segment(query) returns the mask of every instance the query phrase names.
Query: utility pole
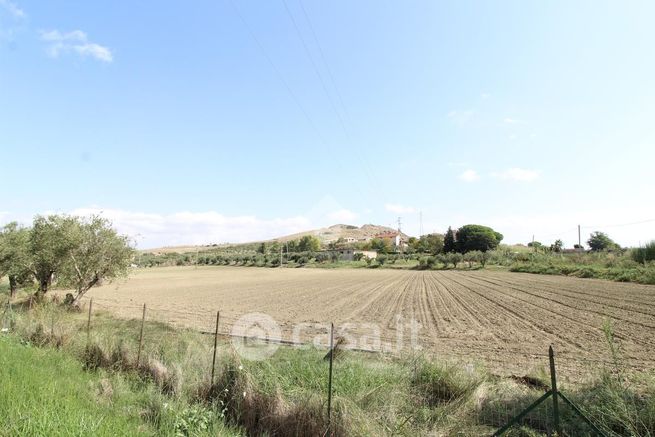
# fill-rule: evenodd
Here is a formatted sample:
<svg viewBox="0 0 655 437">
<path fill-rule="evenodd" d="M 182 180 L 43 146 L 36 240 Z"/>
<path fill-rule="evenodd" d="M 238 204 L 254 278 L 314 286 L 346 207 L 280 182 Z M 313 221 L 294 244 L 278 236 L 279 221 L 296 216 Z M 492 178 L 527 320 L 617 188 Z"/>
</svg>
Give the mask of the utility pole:
<svg viewBox="0 0 655 437">
<path fill-rule="evenodd" d="M 283 250 L 282 251 L 283 247 L 283 246 L 284 245 L 280 244 L 280 268 L 282 267 L 283 255 L 282 256 Z"/>
<path fill-rule="evenodd" d="M 402 238 L 401 233 L 402 235 L 401 227 L 402 223 L 401 222 L 401 217 L 398 217 L 397 221 L 398 227 L 398 234 L 397 238 L 398 244 L 398 248 L 402 256 L 403 251 Z"/>
</svg>

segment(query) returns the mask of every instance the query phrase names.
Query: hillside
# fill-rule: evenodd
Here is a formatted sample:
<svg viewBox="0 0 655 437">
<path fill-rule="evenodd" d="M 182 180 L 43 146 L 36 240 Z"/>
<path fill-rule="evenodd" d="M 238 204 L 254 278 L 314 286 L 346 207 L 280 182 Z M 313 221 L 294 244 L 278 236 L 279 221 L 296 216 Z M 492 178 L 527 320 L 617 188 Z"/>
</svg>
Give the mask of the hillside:
<svg viewBox="0 0 655 437">
<path fill-rule="evenodd" d="M 394 233 L 398 231 L 390 227 L 371 224 L 366 224 L 360 227 L 346 224 L 336 224 L 331 226 L 302 232 L 270 239 L 265 241 L 277 241 L 284 242 L 298 239 L 306 235 L 312 235 L 317 237 L 321 240 L 322 244 L 327 244 L 340 238 L 347 239 L 351 238 L 357 241 L 364 241 L 369 240 L 382 233 Z M 195 252 L 201 250 L 211 249 L 217 245 L 199 245 L 197 246 L 187 245 L 185 246 L 176 246 L 146 249 L 141 252 L 148 252 L 158 254 Z M 259 243 L 262 241 L 252 241 L 254 242 L 235 244 L 221 244 L 220 247 L 233 246 L 239 246 Z M 404 240 L 409 238 L 406 234 L 401 233 Z"/>
<path fill-rule="evenodd" d="M 344 224 L 338 224 L 327 227 L 289 235 L 269 240 L 270 241 L 281 241 L 283 242 L 298 239 L 306 235 L 312 235 L 318 237 L 322 243 L 326 244 L 332 241 L 336 241 L 340 238 L 346 239 L 353 238 L 358 241 L 364 241 L 369 240 L 377 235 L 382 233 L 397 232 L 395 229 L 389 227 L 370 224 L 366 224 L 360 227 Z M 409 237 L 403 233 L 402 237 L 406 239 Z"/>
</svg>

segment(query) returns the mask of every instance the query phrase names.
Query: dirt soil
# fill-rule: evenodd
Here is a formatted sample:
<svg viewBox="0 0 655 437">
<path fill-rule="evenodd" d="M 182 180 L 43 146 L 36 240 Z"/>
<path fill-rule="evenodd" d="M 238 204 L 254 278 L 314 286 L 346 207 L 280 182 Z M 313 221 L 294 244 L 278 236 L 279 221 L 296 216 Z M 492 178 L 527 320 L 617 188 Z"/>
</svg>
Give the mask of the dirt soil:
<svg viewBox="0 0 655 437">
<path fill-rule="evenodd" d="M 548 345 L 554 345 L 561 376 L 577 380 L 599 366 L 612 367 L 614 362 L 602 327 L 609 320 L 612 324 L 622 363 L 633 371 L 653 371 L 655 367 L 655 286 L 611 282 L 599 280 L 488 271 L 412 271 L 353 269 L 281 269 L 234 267 L 172 267 L 135 270 L 130 279 L 93 289 L 85 299 L 94 298 L 94 308 L 107 310 L 121 317 L 140 318 L 143 304 L 147 304 L 147 317 L 206 331 L 213 331 L 216 311 L 221 310 L 220 332 L 228 334 L 236 327 L 249 335 L 277 337 L 275 332 L 268 332 L 265 324 L 238 320 L 243 314 L 258 312 L 270 316 L 279 324 L 281 339 L 326 344 L 329 322 L 335 322 L 336 335 L 345 337 L 349 347 L 407 355 L 417 354 L 411 341 L 413 329 L 421 353 L 485 366 L 495 373 L 506 375 L 525 375 L 547 367 Z"/>
</svg>

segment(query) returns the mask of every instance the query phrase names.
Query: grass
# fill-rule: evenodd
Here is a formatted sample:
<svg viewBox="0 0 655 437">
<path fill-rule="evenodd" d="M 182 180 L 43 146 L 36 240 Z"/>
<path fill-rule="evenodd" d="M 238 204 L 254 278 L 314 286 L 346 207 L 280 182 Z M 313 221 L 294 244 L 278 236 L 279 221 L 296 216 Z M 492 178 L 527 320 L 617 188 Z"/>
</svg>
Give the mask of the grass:
<svg viewBox="0 0 655 437">
<path fill-rule="evenodd" d="M 627 267 L 619 266 L 608 266 L 600 264 L 579 264 L 569 261 L 566 258 L 542 261 L 524 262 L 517 262 L 510 267 L 510 271 L 528 273 L 571 276 L 583 278 L 590 278 L 603 279 L 621 282 L 632 282 L 644 284 L 655 284 L 655 266 L 651 265 L 645 266 L 640 265 Z"/>
<path fill-rule="evenodd" d="M 122 375 L 103 372 L 83 372 L 81 363 L 69 353 L 49 348 L 37 348 L 12 336 L 2 335 L 0 342 L 0 435 L 13 436 L 72 436 L 161 435 L 165 436 L 186 435 L 238 435 L 227 431 L 217 417 L 210 411 L 195 410 L 181 402 L 164 398 L 152 386 Z"/>
<path fill-rule="evenodd" d="M 146 339 L 140 365 L 135 362 L 140 322 L 116 319 L 103 312 L 94 314 L 90 348 L 86 349 L 85 314 L 65 311 L 61 306 L 45 303 L 28 310 L 16 301 L 12 335 L 0 338 L 0 422 L 3 435 L 53 435 L 49 430 L 62 429 L 62 435 L 268 435 L 321 435 L 329 428 L 326 416 L 328 365 L 324 358 L 326 351 L 310 347 L 296 348 L 281 347 L 272 357 L 261 361 L 243 361 L 226 342 L 220 344 L 215 384 L 209 383 L 212 337 L 158 322 L 146 322 Z M 395 357 L 342 350 L 334 361 L 332 436 L 397 435 L 488 435 L 541 395 L 544 389 L 524 382 L 538 380 L 549 383 L 547 374 L 533 375 L 525 380 L 497 377 L 480 366 L 420 356 Z M 621 363 L 619 348 L 607 348 L 613 367 L 595 370 L 594 379 L 575 385 L 563 383 L 561 388 L 601 425 L 621 435 L 655 436 L 655 378 L 653 374 L 630 376 L 620 371 Z M 549 403 L 527 417 L 512 435 L 544 435 L 551 431 Z M 589 430 L 566 408 L 561 408 L 564 426 L 569 435 L 588 436 Z M 608 342 L 612 342 L 612 331 L 607 328 Z"/>
</svg>

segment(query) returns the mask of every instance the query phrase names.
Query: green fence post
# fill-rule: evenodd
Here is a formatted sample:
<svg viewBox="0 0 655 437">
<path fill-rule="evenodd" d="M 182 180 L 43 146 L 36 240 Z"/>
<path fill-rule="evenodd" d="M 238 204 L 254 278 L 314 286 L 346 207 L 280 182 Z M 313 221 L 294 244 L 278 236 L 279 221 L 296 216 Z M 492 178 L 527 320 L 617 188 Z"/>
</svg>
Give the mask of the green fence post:
<svg viewBox="0 0 655 437">
<path fill-rule="evenodd" d="M 555 365 L 554 356 L 554 351 L 552 345 L 549 348 L 549 359 L 550 363 L 551 383 L 551 389 L 553 401 L 553 423 L 556 431 L 558 435 L 562 435 L 560 424 L 559 412 L 558 403 L 558 395 L 559 397 L 557 386 Z"/>
</svg>

